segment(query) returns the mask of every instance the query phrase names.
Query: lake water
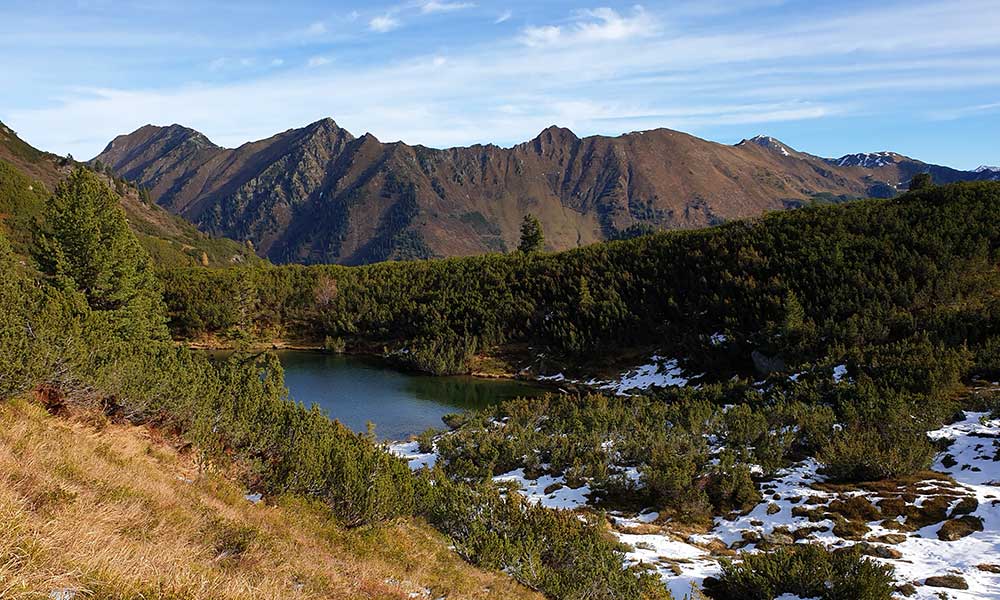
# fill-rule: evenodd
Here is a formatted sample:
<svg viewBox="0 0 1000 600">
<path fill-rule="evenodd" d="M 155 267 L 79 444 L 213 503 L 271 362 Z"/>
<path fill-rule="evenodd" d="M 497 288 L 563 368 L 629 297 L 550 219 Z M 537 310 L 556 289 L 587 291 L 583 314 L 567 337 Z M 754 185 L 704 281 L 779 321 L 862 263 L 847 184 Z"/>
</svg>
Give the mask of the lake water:
<svg viewBox="0 0 1000 600">
<path fill-rule="evenodd" d="M 444 428 L 441 417 L 447 414 L 486 407 L 514 397 L 535 397 L 545 392 L 543 388 L 519 381 L 486 379 L 463 376 L 429 376 L 395 370 L 384 362 L 374 358 L 300 351 L 280 351 L 278 355 L 285 371 L 285 382 L 292 398 L 307 405 L 318 404 L 330 415 L 355 431 L 364 432 L 368 421 L 375 423 L 377 436 L 381 439 L 402 440 L 432 427 Z"/>
</svg>

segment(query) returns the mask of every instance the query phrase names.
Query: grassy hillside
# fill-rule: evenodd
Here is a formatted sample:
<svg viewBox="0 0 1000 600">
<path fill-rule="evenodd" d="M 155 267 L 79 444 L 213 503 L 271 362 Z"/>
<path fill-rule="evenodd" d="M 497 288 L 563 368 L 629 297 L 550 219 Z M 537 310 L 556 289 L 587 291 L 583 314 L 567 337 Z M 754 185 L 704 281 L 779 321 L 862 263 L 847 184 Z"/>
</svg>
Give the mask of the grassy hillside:
<svg viewBox="0 0 1000 600">
<path fill-rule="evenodd" d="M 0 598 L 41 598 L 61 590 L 73 590 L 92 598 L 172 598 L 226 600 L 291 597 L 302 598 L 541 598 L 504 575 L 476 570 L 450 551 L 446 539 L 418 519 L 399 521 L 387 527 L 346 530 L 332 524 L 324 507 L 300 499 L 278 498 L 275 505 L 251 504 L 237 484 L 217 474 L 200 474 L 194 451 L 180 452 L 152 428 L 110 424 L 103 416 L 54 417 L 37 404 L 21 399 L 0 404 Z"/>
<path fill-rule="evenodd" d="M 124 181 L 102 173 L 102 177 L 114 188 L 127 215 L 130 225 L 140 242 L 160 267 L 212 266 L 218 267 L 261 262 L 250 247 L 230 239 L 209 237 L 180 217 L 171 214 L 154 203 L 143 199 L 144 195 L 138 189 Z M 28 254 L 27 246 L 47 198 L 74 166 L 75 162 L 36 149 L 22 140 L 11 130 L 0 122 L 0 219 L 6 226 L 6 234 L 20 254 Z"/>
</svg>

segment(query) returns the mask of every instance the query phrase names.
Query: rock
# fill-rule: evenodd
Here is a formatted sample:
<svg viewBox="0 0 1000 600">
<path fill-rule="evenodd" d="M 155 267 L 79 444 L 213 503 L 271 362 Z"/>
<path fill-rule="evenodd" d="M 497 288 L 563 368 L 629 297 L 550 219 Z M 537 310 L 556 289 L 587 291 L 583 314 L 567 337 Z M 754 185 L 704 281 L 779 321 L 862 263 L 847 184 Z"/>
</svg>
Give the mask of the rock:
<svg viewBox="0 0 1000 600">
<path fill-rule="evenodd" d="M 794 537 L 786 533 L 772 532 L 772 533 L 765 535 L 763 541 L 772 546 L 778 546 L 791 545 L 795 543 Z"/>
<path fill-rule="evenodd" d="M 984 531 L 982 518 L 966 515 L 943 523 L 937 534 L 939 539 L 945 541 L 955 541 L 976 532 Z"/>
<path fill-rule="evenodd" d="M 775 503 L 770 503 L 766 510 L 767 515 L 772 515 L 777 514 L 781 510 L 779 505 Z"/>
<path fill-rule="evenodd" d="M 902 558 L 902 553 L 896 549 L 888 546 L 866 543 L 868 542 L 862 542 L 853 546 L 859 548 L 863 555 L 886 559 L 898 559 Z"/>
<path fill-rule="evenodd" d="M 837 520 L 832 532 L 839 537 L 851 540 L 859 540 L 869 533 L 870 529 L 865 522 L 847 520 L 840 516 Z"/>
<path fill-rule="evenodd" d="M 915 595 L 917 591 L 916 587 L 911 583 L 906 583 L 896 587 L 895 591 L 900 594 L 904 596 L 909 597 Z"/>
<path fill-rule="evenodd" d="M 901 543 L 905 541 L 907 537 L 905 534 L 891 533 L 893 534 L 886 534 L 873 538 L 873 541 L 885 544 L 897 544 Z"/>
<path fill-rule="evenodd" d="M 702 546 L 713 555 L 732 555 L 732 552 L 720 538 L 714 538 Z"/>
<path fill-rule="evenodd" d="M 1000 574 L 1000 564 L 979 564 L 976 568 L 982 571 L 991 573 Z"/>
<path fill-rule="evenodd" d="M 937 587 L 962 590 L 970 589 L 966 581 L 963 577 L 956 575 L 945 575 L 943 576 L 938 576 L 928 577 L 925 581 L 925 585 L 932 587 Z"/>
<path fill-rule="evenodd" d="M 963 515 L 968 515 L 976 511 L 979 506 L 978 500 L 974 497 L 966 497 L 959 501 L 959 502 L 952 511 L 950 516 L 953 518 Z"/>
<path fill-rule="evenodd" d="M 780 356 L 770 357 L 755 349 L 751 354 L 752 360 L 757 371 L 763 375 L 768 375 L 772 373 L 786 371 L 786 366 L 785 362 Z"/>
</svg>

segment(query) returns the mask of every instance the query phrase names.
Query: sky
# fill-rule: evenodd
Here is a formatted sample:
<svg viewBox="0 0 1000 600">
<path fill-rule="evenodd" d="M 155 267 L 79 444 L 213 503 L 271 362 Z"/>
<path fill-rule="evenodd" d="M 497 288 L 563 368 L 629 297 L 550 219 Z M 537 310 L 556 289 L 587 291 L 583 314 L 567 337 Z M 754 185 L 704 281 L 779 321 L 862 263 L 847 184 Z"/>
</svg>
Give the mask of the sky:
<svg viewBox="0 0 1000 600">
<path fill-rule="evenodd" d="M 770 135 L 799 150 L 831 158 L 854 152 L 892 150 L 926 161 L 967 169 L 1000 163 L 1000 0 L 898 1 L 697 0 L 633 3 L 563 1 L 414 0 L 399 2 L 365 2 L 226 0 L 0 0 L 0 120 L 41 149 L 89 160 L 114 137 L 144 125 L 180 123 L 203 132 L 217 144 L 232 147 L 330 116 L 357 136 L 369 131 L 381 140 L 441 147 L 487 143 L 509 146 L 530 139 L 551 124 L 572 128 L 579 135 L 612 135 L 666 126 L 725 144 L 760 134 Z"/>
</svg>

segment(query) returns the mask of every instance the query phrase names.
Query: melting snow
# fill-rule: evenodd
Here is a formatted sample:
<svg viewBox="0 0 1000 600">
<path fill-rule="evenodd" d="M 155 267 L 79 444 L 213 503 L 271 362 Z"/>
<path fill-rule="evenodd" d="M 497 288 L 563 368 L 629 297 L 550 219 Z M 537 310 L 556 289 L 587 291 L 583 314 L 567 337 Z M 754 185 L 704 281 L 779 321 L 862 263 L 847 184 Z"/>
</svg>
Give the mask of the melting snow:
<svg viewBox="0 0 1000 600">
<path fill-rule="evenodd" d="M 425 467 L 432 468 L 435 466 L 438 456 L 435 452 L 427 453 L 421 453 L 419 450 L 419 444 L 416 440 L 409 442 L 405 442 L 393 443 L 388 446 L 388 451 L 392 454 L 408 461 L 410 470 L 419 470 Z"/>
<path fill-rule="evenodd" d="M 942 524 L 936 523 L 908 534 L 903 542 L 890 546 L 903 554 L 901 559 L 875 559 L 895 566 L 897 582 L 921 584 L 932 575 L 960 574 L 969 585 L 969 590 L 947 590 L 948 597 L 957 600 L 1000 599 L 1000 574 L 979 569 L 978 565 L 1000 565 L 1000 459 L 1000 419 L 988 419 L 984 413 L 967 413 L 964 420 L 930 433 L 931 438 L 955 440 L 949 449 L 938 456 L 934 469 L 952 476 L 958 484 L 957 491 L 975 495 L 980 507 L 971 514 L 983 520 L 984 530 L 953 541 L 940 541 L 936 535 Z M 807 526 L 832 527 L 832 520 L 809 522 L 807 518 L 792 515 L 792 507 L 819 507 L 829 503 L 836 495 L 815 489 L 811 485 L 824 479 L 817 473 L 818 463 L 810 459 L 778 473 L 777 478 L 765 485 L 764 500 L 749 513 L 732 520 L 717 517 L 714 528 L 706 534 L 690 536 L 686 541 L 679 541 L 668 533 L 642 535 L 627 533 L 628 525 L 639 525 L 640 519 L 616 519 L 618 525 L 627 528 L 618 536 L 636 549 L 627 555 L 629 562 L 653 565 L 677 598 L 684 597 L 692 583 L 700 585 L 706 576 L 718 574 L 718 563 L 702 548 L 715 539 L 729 545 L 744 539 L 744 532 L 752 531 L 762 536 L 770 535 L 777 528 L 795 529 Z M 854 543 L 827 532 L 815 532 L 813 540 L 833 547 L 843 547 Z M 936 600 L 944 589 L 917 584 L 916 600 Z M 897 532 L 872 522 L 866 539 Z M 945 468 L 943 460 L 948 454 L 957 462 L 950 468 Z M 869 495 L 869 491 L 854 491 L 841 496 Z M 933 490 L 939 484 L 928 480 L 922 487 Z M 930 496 L 921 496 L 915 502 L 919 505 Z M 750 543 L 746 551 L 755 551 Z"/>
<path fill-rule="evenodd" d="M 517 469 L 508 473 L 494 477 L 494 481 L 501 482 L 517 482 L 521 488 L 521 492 L 528 501 L 553 509 L 578 509 L 586 506 L 588 501 L 587 497 L 591 492 L 589 485 L 584 485 L 578 488 L 573 489 L 567 486 L 563 477 L 556 477 L 549 475 L 544 475 L 535 480 L 526 479 L 523 469 Z"/>
<path fill-rule="evenodd" d="M 616 380 L 606 380 L 592 379 L 585 381 L 567 379 L 562 373 L 551 375 L 541 375 L 536 378 L 541 381 L 576 383 L 581 383 L 601 390 L 610 391 L 618 395 L 625 395 L 634 390 L 644 391 L 653 387 L 686 386 L 689 380 L 684 374 L 676 359 L 668 359 L 655 355 L 650 358 L 649 363 L 624 372 Z"/>
</svg>

